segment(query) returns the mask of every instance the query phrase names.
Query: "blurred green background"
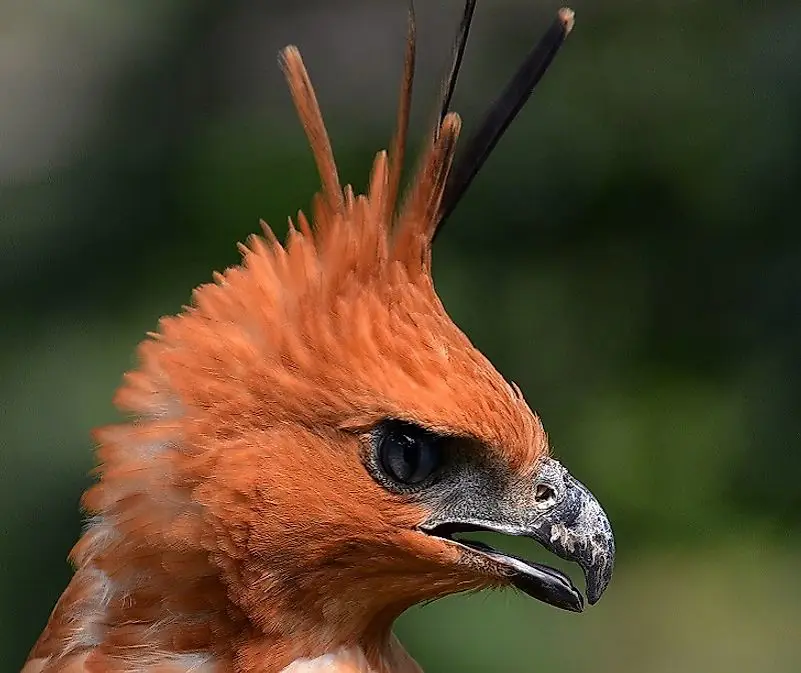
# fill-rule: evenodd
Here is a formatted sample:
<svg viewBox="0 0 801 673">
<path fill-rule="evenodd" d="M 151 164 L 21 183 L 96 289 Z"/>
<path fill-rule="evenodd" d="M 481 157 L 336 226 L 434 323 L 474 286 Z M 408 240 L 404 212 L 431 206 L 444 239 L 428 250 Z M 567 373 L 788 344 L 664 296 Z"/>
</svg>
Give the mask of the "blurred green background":
<svg viewBox="0 0 801 673">
<path fill-rule="evenodd" d="M 434 266 L 440 292 L 453 317 L 542 414 L 556 452 L 605 504 L 616 529 L 620 563 L 606 598 L 582 616 L 562 613 L 508 592 L 448 599 L 407 613 L 398 627 L 401 638 L 429 673 L 539 670 L 656 673 L 679 671 L 795 673 L 801 665 L 801 222 L 801 5 L 796 1 L 576 0 L 577 28 L 534 98 L 498 149 L 438 240 Z M 163 314 L 177 312 L 193 287 L 239 258 L 234 243 L 256 230 L 261 216 L 282 232 L 286 216 L 306 207 L 319 183 L 276 62 L 277 51 L 290 41 L 300 46 L 318 91 L 344 179 L 363 189 L 374 151 L 386 146 L 391 131 L 405 28 L 404 0 L 270 0 L 0 1 L 0 548 L 0 670 L 17 671 L 71 574 L 65 558 L 81 527 L 78 500 L 93 462 L 89 429 L 117 418 L 109 400 L 123 372 L 134 365 L 134 346 Z M 541 0 L 486 0 L 480 5 L 456 104 L 468 131 L 550 20 L 557 4 Z M 420 51 L 414 125 L 416 139 L 427 130 L 463 0 L 418 1 Z"/>
</svg>

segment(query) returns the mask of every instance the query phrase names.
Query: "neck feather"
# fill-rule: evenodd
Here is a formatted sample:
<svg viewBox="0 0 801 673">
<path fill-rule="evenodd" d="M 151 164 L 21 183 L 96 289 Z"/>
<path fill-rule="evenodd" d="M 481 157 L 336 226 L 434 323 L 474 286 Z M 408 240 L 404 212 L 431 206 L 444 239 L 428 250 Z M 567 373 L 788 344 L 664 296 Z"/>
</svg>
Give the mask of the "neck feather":
<svg viewBox="0 0 801 673">
<path fill-rule="evenodd" d="M 45 673 L 71 666 L 93 666 L 108 673 L 128 673 L 134 669 L 143 673 L 317 673 L 419 673 L 419 668 L 391 633 L 392 619 L 376 617 L 371 623 L 342 619 L 342 615 L 331 615 L 329 620 L 312 620 L 296 610 L 272 611 L 268 620 L 253 620 L 231 600 L 218 571 L 208 559 L 196 554 L 163 552 L 130 562 L 130 554 L 125 554 L 126 563 L 115 563 L 115 544 L 123 539 L 100 518 L 92 524 L 72 554 L 80 567 L 52 614 L 47 631 L 32 652 L 30 673 Z"/>
</svg>

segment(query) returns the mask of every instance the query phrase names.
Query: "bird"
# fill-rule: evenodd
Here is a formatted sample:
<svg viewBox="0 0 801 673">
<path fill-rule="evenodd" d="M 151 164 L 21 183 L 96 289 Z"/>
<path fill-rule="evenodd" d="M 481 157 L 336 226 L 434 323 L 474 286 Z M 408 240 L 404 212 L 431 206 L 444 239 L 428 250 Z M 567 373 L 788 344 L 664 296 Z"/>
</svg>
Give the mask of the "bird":
<svg viewBox="0 0 801 673">
<path fill-rule="evenodd" d="M 587 603 L 594 604 L 609 585 L 616 546 L 609 519 L 595 496 L 552 455 L 544 427 L 515 384 L 506 380 L 448 316 L 432 280 L 432 243 L 509 124 L 524 105 L 573 27 L 574 14 L 564 7 L 459 153 L 460 118 L 450 107 L 476 4 L 467 0 L 454 44 L 452 68 L 445 79 L 433 127 L 406 189 L 401 190 L 416 51 L 414 8 L 410 8 L 397 118 L 389 150 L 376 154 L 365 195 L 342 186 L 320 107 L 298 48 L 283 49 L 280 60 L 322 182 L 308 216 L 298 211 L 282 243 L 267 225 L 240 247 L 243 260 L 194 290 L 191 303 L 176 316 L 164 317 L 138 348 L 138 366 L 126 374 L 113 400 L 125 419 L 92 432 L 97 449 L 96 479 L 81 499 L 87 526 L 69 555 L 75 571 L 21 672 L 27 673 L 412 673 L 421 669 L 392 632 L 395 619 L 411 606 L 457 593 L 509 586 L 557 608 L 580 613 L 586 600 L 568 576 L 556 569 L 509 554 L 468 537 L 479 530 L 527 537 L 584 569 Z"/>
</svg>

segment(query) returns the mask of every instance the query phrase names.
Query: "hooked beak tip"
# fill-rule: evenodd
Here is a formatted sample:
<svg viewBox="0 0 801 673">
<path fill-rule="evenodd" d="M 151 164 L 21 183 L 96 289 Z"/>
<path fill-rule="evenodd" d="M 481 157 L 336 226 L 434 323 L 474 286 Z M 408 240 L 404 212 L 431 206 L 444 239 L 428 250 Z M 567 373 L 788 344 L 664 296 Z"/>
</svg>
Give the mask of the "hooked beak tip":
<svg viewBox="0 0 801 673">
<path fill-rule="evenodd" d="M 585 572 L 586 590 L 586 594 L 587 602 L 591 605 L 596 604 L 603 594 L 608 586 L 612 576 L 612 566 L 605 557 L 602 568 L 592 568 Z"/>
</svg>

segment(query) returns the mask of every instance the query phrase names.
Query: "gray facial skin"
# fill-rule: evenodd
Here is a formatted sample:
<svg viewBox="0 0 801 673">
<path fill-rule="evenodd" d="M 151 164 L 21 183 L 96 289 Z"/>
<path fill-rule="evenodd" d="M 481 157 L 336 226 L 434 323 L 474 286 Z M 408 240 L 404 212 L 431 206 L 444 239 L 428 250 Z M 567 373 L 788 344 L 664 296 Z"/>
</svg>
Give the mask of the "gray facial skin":
<svg viewBox="0 0 801 673">
<path fill-rule="evenodd" d="M 513 584 L 532 597 L 565 610 L 583 611 L 584 599 L 567 576 L 557 570 L 503 553 L 478 542 L 451 539 L 454 533 L 489 531 L 533 538 L 551 552 L 580 566 L 585 574 L 587 600 L 591 605 L 597 602 L 610 582 L 614 565 L 615 545 L 610 523 L 598 500 L 555 459 L 543 459 L 531 480 L 523 480 L 509 476 L 501 465 L 477 464 L 476 460 L 456 460 L 441 481 L 422 498 L 432 509 L 432 516 L 420 527 L 424 532 L 453 541 L 480 563 L 482 558 L 493 568 L 500 566 Z"/>
</svg>

